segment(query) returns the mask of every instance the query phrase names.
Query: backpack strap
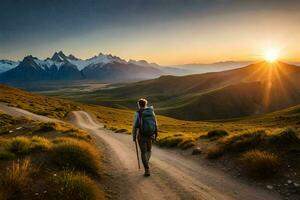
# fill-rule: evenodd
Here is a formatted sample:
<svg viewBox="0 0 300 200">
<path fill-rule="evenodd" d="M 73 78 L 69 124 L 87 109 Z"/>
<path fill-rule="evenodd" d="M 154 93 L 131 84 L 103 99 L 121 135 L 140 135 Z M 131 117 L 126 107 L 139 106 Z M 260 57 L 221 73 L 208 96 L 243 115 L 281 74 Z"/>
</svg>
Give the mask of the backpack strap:
<svg viewBox="0 0 300 200">
<path fill-rule="evenodd" d="M 143 109 L 140 109 L 136 112 L 138 113 L 139 121 L 139 131 L 141 134 L 142 126 L 142 117 Z"/>
</svg>

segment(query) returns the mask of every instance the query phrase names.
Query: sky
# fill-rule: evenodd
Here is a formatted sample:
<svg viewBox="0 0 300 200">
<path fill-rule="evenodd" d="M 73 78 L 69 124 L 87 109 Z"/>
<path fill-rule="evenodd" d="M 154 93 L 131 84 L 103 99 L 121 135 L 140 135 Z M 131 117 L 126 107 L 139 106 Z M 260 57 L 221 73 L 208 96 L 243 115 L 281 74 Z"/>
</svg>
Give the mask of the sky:
<svg viewBox="0 0 300 200">
<path fill-rule="evenodd" d="M 281 1 L 276 0 L 151 0 L 5 0 L 0 0 L 0 59 L 20 60 L 27 55 L 33 55 L 40 58 L 50 57 L 56 51 L 62 50 L 67 54 L 73 54 L 78 57 L 85 59 L 101 53 L 100 52 L 119 56 L 125 59 L 141 59 L 158 63 L 163 65 L 193 63 L 206 63 L 231 60 L 242 61 L 257 60 L 262 58 L 266 51 L 270 49 L 278 49 L 280 53 L 280 58 L 285 61 L 296 62 L 300 61 L 300 11 L 300 1 L 290 0 Z"/>
</svg>

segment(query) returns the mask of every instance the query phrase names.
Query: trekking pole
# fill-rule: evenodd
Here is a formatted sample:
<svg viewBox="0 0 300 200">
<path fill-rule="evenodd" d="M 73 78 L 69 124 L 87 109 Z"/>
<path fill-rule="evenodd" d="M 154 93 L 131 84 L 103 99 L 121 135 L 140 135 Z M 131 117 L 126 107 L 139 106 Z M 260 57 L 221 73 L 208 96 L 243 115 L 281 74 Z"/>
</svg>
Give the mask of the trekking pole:
<svg viewBox="0 0 300 200">
<path fill-rule="evenodd" d="M 135 140 L 136 153 L 137 153 L 138 167 L 140 171 L 140 164 L 139 155 L 137 143 Z"/>
</svg>

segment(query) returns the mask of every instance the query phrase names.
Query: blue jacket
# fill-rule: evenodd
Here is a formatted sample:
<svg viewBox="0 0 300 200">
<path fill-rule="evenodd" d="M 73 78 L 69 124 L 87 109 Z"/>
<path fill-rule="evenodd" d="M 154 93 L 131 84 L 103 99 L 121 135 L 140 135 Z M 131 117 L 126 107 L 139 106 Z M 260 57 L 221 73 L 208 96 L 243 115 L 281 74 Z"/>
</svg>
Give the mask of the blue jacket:
<svg viewBox="0 0 300 200">
<path fill-rule="evenodd" d="M 132 132 L 133 140 L 135 139 L 137 135 L 137 131 L 140 125 L 139 122 L 139 114 L 137 110 L 134 115 L 133 127 Z M 154 114 L 153 107 L 151 106 L 149 107 L 144 108 L 147 109 L 151 109 L 153 112 Z M 156 130 L 158 130 L 157 126 L 157 122 L 156 125 Z"/>
</svg>

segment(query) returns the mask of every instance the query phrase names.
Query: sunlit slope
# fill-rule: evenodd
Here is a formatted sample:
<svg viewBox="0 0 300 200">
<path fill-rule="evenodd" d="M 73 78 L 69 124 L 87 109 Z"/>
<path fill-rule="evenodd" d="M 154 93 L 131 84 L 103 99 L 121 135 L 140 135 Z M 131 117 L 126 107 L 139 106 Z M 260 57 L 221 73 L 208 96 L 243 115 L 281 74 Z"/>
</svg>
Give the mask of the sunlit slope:
<svg viewBox="0 0 300 200">
<path fill-rule="evenodd" d="M 276 63 L 270 63 L 262 62 L 238 69 L 221 72 L 187 76 L 181 77 L 167 76 L 156 79 L 131 84 L 123 87 L 110 90 L 100 91 L 80 96 L 77 100 L 117 107 L 125 107 L 134 108 L 137 98 L 142 97 L 148 98 L 156 107 L 159 113 L 181 119 L 193 120 L 208 119 L 215 119 L 239 117 L 269 112 L 295 105 L 300 103 L 300 67 L 278 62 Z"/>
<path fill-rule="evenodd" d="M 24 109 L 35 113 L 57 118 L 62 118 L 67 115 L 67 113 L 73 110 L 84 110 L 92 113 L 108 128 L 129 133 L 131 132 L 133 116 L 133 111 L 129 110 L 112 108 L 100 106 L 86 105 L 65 100 L 38 95 L 2 85 L 0 85 L 0 102 L 6 102 L 10 105 Z M 296 106 L 290 108 L 267 114 L 237 119 L 231 119 L 219 121 L 213 121 L 209 122 L 201 121 L 186 121 L 158 115 L 159 127 L 161 136 L 172 134 L 182 133 L 190 135 L 191 134 L 197 136 L 211 130 L 218 129 L 225 129 L 233 133 L 236 133 L 254 128 L 274 128 L 290 126 L 300 130 L 300 106 Z"/>
</svg>

